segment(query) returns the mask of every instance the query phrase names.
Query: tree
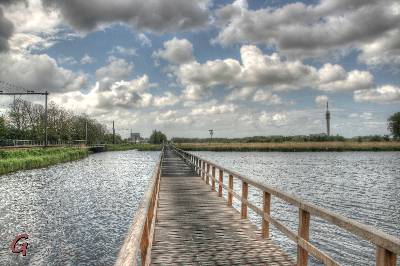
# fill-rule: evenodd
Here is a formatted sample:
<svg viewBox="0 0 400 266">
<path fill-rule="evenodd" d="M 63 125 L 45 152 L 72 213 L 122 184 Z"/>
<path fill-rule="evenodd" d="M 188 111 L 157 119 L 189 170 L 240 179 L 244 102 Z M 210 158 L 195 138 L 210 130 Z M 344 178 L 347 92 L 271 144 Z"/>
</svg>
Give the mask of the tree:
<svg viewBox="0 0 400 266">
<path fill-rule="evenodd" d="M 400 139 L 400 112 L 396 112 L 398 113 L 395 113 L 388 118 L 388 129 L 391 133 L 393 135 L 394 139 Z"/>
<path fill-rule="evenodd" d="M 149 142 L 152 144 L 160 144 L 164 142 L 165 141 L 167 141 L 167 139 L 166 135 L 161 132 L 162 131 L 153 130 L 152 134 L 151 134 Z"/>
</svg>

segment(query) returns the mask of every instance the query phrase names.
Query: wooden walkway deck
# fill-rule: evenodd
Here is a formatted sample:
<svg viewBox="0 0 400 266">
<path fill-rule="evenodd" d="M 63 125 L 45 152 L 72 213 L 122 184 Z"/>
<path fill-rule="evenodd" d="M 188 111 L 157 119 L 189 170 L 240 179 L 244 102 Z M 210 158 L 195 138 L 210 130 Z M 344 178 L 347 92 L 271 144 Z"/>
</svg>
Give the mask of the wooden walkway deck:
<svg viewBox="0 0 400 266">
<path fill-rule="evenodd" d="M 204 182 L 198 174 L 190 167 L 172 150 L 166 149 L 162 166 L 159 197 L 158 220 L 155 225 L 155 236 L 151 253 L 151 265 L 170 265 L 174 264 L 187 265 L 293 265 L 294 263 L 286 254 L 269 240 L 262 238 L 257 228 L 246 219 L 241 219 L 238 212 L 227 206 L 226 201 L 219 197 L 215 191 L 211 191 L 211 187 Z"/>
<path fill-rule="evenodd" d="M 339 266 L 338 262 L 318 246 L 311 242 L 310 222 L 312 217 L 317 217 L 375 245 L 376 266 L 397 266 L 397 256 L 400 252 L 400 239 L 378 230 L 322 208 L 280 190 L 255 181 L 238 173 L 170 145 L 163 148 L 153 175 L 149 181 L 148 188 L 137 210 L 118 256 L 115 266 L 180 265 L 290 265 L 307 266 L 310 256 L 328 266 Z M 271 215 L 272 196 L 298 208 L 298 227 L 296 232 Z M 290 258 L 275 244 L 269 239 L 271 227 L 285 235 L 297 245 L 297 257 L 295 261 Z M 248 199 L 249 186 L 263 198 L 262 207 L 257 206 Z M 262 225 L 259 230 L 248 219 L 248 208 L 262 218 Z M 233 198 L 241 203 L 240 213 L 231 207 Z M 235 179 L 241 183 L 241 193 L 234 191 Z M 227 198 L 221 197 L 226 190 Z M 224 176 L 229 179 L 223 182 Z"/>
</svg>

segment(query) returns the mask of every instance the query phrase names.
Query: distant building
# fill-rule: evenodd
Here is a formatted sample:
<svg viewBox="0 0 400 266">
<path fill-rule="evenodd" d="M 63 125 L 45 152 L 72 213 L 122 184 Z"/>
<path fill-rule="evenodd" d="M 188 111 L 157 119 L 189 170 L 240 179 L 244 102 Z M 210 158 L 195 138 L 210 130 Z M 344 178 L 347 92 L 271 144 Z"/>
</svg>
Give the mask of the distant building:
<svg viewBox="0 0 400 266">
<path fill-rule="evenodd" d="M 135 143 L 141 142 L 142 138 L 141 139 L 140 133 L 131 133 L 130 140 L 130 142 Z"/>
<path fill-rule="evenodd" d="M 327 136 L 330 136 L 330 116 L 329 105 L 327 101 L 326 106 L 326 122 L 327 132 Z"/>
</svg>

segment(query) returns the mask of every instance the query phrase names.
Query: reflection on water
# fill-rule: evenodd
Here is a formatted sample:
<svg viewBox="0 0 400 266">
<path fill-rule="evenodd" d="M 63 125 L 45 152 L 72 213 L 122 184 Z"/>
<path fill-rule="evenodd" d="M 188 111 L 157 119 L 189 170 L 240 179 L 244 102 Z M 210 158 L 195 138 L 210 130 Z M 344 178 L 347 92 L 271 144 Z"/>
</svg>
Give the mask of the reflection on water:
<svg viewBox="0 0 400 266">
<path fill-rule="evenodd" d="M 132 220 L 134 213 L 147 186 L 147 181 L 153 171 L 159 152 L 150 152 L 128 151 L 124 152 L 111 152 L 95 154 L 85 159 L 79 161 L 53 166 L 46 169 L 23 171 L 8 175 L 0 176 L 0 265 L 113 265 L 122 242 Z M 20 233 L 29 233 L 28 255 L 24 257 L 11 253 L 9 246 L 14 237 Z"/>
<path fill-rule="evenodd" d="M 263 183 L 298 196 L 305 200 L 366 224 L 373 226 L 394 236 L 400 237 L 400 152 L 375 152 L 309 153 L 270 153 L 250 152 L 246 153 L 234 152 L 197 152 L 194 153 Z M 374 246 L 351 235 L 335 226 L 330 225 L 319 219 L 312 218 L 310 236 L 313 243 L 344 265 L 375 265 Z M 298 209 L 272 197 L 272 216 L 283 222 L 297 232 Z M 273 229 L 272 236 L 277 242 L 284 243 L 286 250 L 295 257 L 296 249 L 292 242 Z M 250 188 L 249 193 L 250 200 L 261 206 L 261 193 L 255 189 Z M 252 219 L 260 226 L 261 221 L 257 215 L 250 213 Z M 235 182 L 235 191 L 240 192 L 240 184 Z M 236 202 L 236 208 L 240 204 Z M 226 176 L 224 182 L 228 181 Z"/>
</svg>

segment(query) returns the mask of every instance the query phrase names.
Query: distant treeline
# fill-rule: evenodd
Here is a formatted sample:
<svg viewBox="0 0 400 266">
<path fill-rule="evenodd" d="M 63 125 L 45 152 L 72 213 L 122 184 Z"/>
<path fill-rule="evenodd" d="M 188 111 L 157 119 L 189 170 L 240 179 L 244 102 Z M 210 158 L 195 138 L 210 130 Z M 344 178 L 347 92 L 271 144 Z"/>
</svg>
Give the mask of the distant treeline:
<svg viewBox="0 0 400 266">
<path fill-rule="evenodd" d="M 108 132 L 105 126 L 94 119 L 89 118 L 87 114 L 76 114 L 59 106 L 50 101 L 48 108 L 48 142 L 72 142 L 78 140 L 85 140 L 86 136 L 86 123 L 88 130 L 88 143 L 112 143 L 112 134 Z M 20 140 L 45 141 L 45 111 L 44 106 L 20 99 L 16 99 L 10 106 L 9 110 L 4 116 L 0 116 L 0 145 L 7 145 L 12 144 L 12 140 Z M 120 136 L 116 134 L 115 138 L 116 144 L 122 141 Z"/>
<path fill-rule="evenodd" d="M 233 143 L 271 143 L 294 142 L 317 142 L 346 141 L 371 142 L 384 141 L 390 141 L 390 137 L 388 135 L 380 136 L 382 135 L 363 136 L 351 138 L 346 138 L 342 136 L 336 135 L 337 136 L 315 135 L 305 136 L 301 135 L 295 136 L 286 136 L 277 135 L 273 136 L 259 136 L 239 138 L 178 138 L 174 138 L 171 140 L 175 143 Z"/>
</svg>

